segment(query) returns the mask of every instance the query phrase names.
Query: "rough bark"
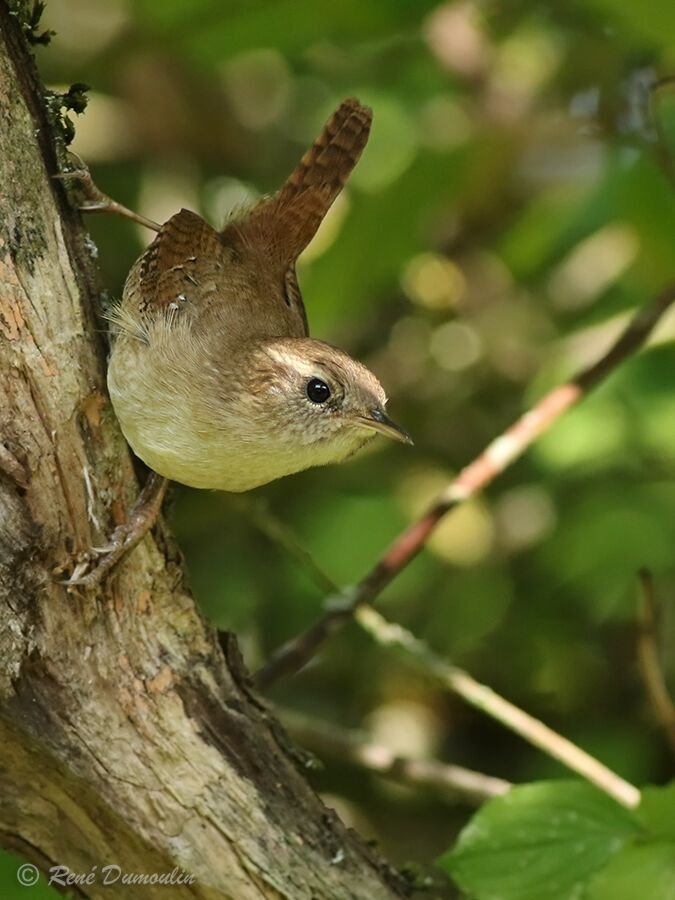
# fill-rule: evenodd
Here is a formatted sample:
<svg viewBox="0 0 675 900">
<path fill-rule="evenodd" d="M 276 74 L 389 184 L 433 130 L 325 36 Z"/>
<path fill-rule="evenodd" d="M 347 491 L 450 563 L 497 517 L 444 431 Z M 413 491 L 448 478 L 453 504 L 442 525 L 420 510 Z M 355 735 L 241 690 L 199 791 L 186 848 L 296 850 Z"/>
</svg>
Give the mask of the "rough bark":
<svg viewBox="0 0 675 900">
<path fill-rule="evenodd" d="M 134 470 L 107 401 L 104 378 L 104 351 L 94 310 L 98 298 L 91 247 L 78 215 L 68 208 L 61 185 L 49 178 L 56 170 L 52 131 L 43 106 L 41 88 L 17 22 L 0 0 L 0 451 L 0 842 L 45 869 L 60 863 L 81 874 L 112 862 L 129 873 L 169 872 L 176 866 L 197 877 L 194 885 L 170 888 L 174 898 L 388 898 L 402 895 L 404 889 L 388 867 L 380 861 L 320 803 L 286 749 L 283 733 L 251 689 L 232 639 L 222 652 L 213 630 L 204 623 L 185 584 L 180 559 L 162 525 L 133 552 L 99 592 L 68 593 L 57 579 L 82 552 L 101 544 L 138 492 Z M 167 887 L 93 884 L 78 888 L 83 897 L 166 898 Z"/>
</svg>

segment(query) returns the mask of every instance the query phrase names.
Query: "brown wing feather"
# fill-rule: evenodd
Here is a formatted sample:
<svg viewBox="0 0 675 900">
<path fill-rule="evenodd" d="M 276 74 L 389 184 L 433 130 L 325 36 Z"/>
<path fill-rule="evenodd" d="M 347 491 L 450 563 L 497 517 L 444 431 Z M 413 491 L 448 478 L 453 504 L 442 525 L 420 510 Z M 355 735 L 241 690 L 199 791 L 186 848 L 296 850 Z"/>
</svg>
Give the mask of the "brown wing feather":
<svg viewBox="0 0 675 900">
<path fill-rule="evenodd" d="M 280 259 L 290 262 L 295 260 L 310 241 L 358 160 L 367 141 L 372 121 L 372 111 L 351 97 L 344 101 L 329 120 L 314 143 L 304 155 L 281 189 L 270 198 L 259 203 L 242 221 L 232 223 L 226 227 L 225 232 L 234 231 L 247 242 L 265 240 L 271 252 Z"/>
<path fill-rule="evenodd" d="M 195 297 L 202 287 L 205 265 L 220 267 L 224 248 L 220 235 L 197 214 L 183 208 L 163 224 L 157 236 L 141 259 L 139 271 L 139 303 L 142 312 L 151 312 L 166 308 L 173 303 L 180 304 Z"/>
<path fill-rule="evenodd" d="M 300 337 L 307 335 L 306 317 L 293 265 L 281 276 L 268 262 L 264 245 L 258 248 L 260 252 L 243 261 L 223 237 L 195 213 L 183 209 L 162 225 L 155 239 L 133 267 L 126 281 L 121 304 L 108 316 L 117 329 L 143 341 L 148 341 L 148 326 L 158 315 L 170 325 L 183 309 L 190 317 L 193 328 L 205 333 L 220 332 L 222 345 L 236 348 L 251 338 Z"/>
<path fill-rule="evenodd" d="M 183 209 L 162 225 L 155 239 L 131 271 L 126 283 L 122 304 L 114 318 L 122 329 L 142 333 L 143 323 L 159 311 L 178 309 L 184 304 L 194 300 L 202 311 L 214 300 L 226 300 L 232 315 L 233 326 L 243 317 L 250 333 L 258 329 L 261 336 L 303 336 L 307 334 L 307 320 L 295 273 L 294 262 L 310 241 L 358 160 L 367 141 L 372 121 L 372 111 L 354 99 L 347 99 L 340 105 L 279 191 L 270 198 L 261 202 L 242 219 L 229 223 L 220 234 L 194 212 Z M 227 253 L 234 240 L 254 249 L 261 268 L 273 270 L 280 264 L 283 282 L 277 289 L 263 290 L 264 297 L 246 290 L 224 290 L 223 278 L 227 278 Z"/>
</svg>

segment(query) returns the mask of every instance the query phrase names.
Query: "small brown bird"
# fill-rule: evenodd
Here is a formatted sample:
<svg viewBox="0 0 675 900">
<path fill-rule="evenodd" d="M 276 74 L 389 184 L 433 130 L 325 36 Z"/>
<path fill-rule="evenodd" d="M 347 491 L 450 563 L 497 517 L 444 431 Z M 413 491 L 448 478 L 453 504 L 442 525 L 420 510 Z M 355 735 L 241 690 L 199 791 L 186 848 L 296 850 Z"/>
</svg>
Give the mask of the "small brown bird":
<svg viewBox="0 0 675 900">
<path fill-rule="evenodd" d="M 195 487 L 240 492 L 313 466 L 343 461 L 378 433 L 410 444 L 410 436 L 387 416 L 385 391 L 370 370 L 333 346 L 308 336 L 307 319 L 296 276 L 296 259 L 311 240 L 361 154 L 367 140 L 372 118 L 371 111 L 352 98 L 343 102 L 280 190 L 216 230 L 194 213 L 183 209 L 159 228 L 99 194 L 82 208 L 115 210 L 159 229 L 156 238 L 134 265 L 126 281 L 121 302 L 109 315 L 115 336 L 107 375 L 111 400 L 122 429 L 134 452 L 158 475 Z"/>
</svg>

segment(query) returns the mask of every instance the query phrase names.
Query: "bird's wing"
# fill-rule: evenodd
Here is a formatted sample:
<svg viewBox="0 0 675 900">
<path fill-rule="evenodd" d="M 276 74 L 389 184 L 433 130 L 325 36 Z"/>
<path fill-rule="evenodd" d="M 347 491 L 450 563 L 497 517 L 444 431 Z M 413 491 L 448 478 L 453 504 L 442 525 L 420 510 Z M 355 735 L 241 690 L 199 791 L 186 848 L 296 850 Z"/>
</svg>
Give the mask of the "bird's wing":
<svg viewBox="0 0 675 900">
<path fill-rule="evenodd" d="M 108 316 L 117 328 L 142 339 L 146 338 L 149 324 L 158 317 L 170 323 L 183 314 L 189 315 L 194 327 L 205 333 L 217 329 L 225 345 L 235 348 L 243 341 L 281 337 L 302 337 L 308 335 L 304 307 L 292 264 L 282 271 L 267 263 L 264 252 L 242 259 L 223 233 L 219 233 L 194 212 L 183 209 L 162 225 L 155 239 L 129 273 L 121 305 Z"/>
<path fill-rule="evenodd" d="M 227 255 L 220 234 L 195 213 L 182 209 L 163 224 L 154 240 L 142 257 L 138 271 L 138 301 L 142 313 L 151 314 L 170 308 L 172 304 L 177 304 L 179 309 L 188 301 L 204 303 L 209 293 L 214 291 L 217 285 L 217 275 L 224 272 Z"/>
<path fill-rule="evenodd" d="M 308 334 L 306 315 L 295 272 L 295 260 L 307 246 L 358 160 L 367 141 L 373 112 L 354 99 L 344 100 L 279 191 L 218 232 L 196 214 L 184 209 L 169 219 L 129 275 L 119 311 L 112 317 L 122 329 L 143 331 L 144 323 L 160 312 L 172 312 L 191 307 L 207 329 L 212 309 L 228 318 L 227 334 L 235 342 L 241 338 L 303 337 Z M 245 264 L 238 268 L 235 259 L 242 249 Z"/>
</svg>

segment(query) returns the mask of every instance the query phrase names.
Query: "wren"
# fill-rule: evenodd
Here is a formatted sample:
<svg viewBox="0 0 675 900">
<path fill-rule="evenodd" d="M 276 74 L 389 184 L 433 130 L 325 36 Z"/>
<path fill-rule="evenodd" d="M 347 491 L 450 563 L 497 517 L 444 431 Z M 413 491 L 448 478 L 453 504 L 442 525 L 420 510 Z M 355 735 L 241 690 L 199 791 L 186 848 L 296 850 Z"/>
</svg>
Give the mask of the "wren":
<svg viewBox="0 0 675 900">
<path fill-rule="evenodd" d="M 332 345 L 309 337 L 306 313 L 296 274 L 296 260 L 309 243 L 360 156 L 369 134 L 373 113 L 353 98 L 341 104 L 280 190 L 228 221 L 221 230 L 216 230 L 195 213 L 183 209 L 159 227 L 102 195 L 89 180 L 89 201 L 80 208 L 118 212 L 157 230 L 157 236 L 130 270 L 120 303 L 108 314 L 114 336 L 107 377 L 111 401 L 123 432 L 134 452 L 158 475 L 193 487 L 241 492 L 313 466 L 343 462 L 378 433 L 411 444 L 410 436 L 386 415 L 386 393 L 376 377 L 363 365 Z M 165 482 L 155 477 L 141 513 L 130 516 L 138 527 L 116 535 L 107 555 L 91 573 L 70 583 L 93 584 L 146 532 L 160 505 Z"/>
</svg>

